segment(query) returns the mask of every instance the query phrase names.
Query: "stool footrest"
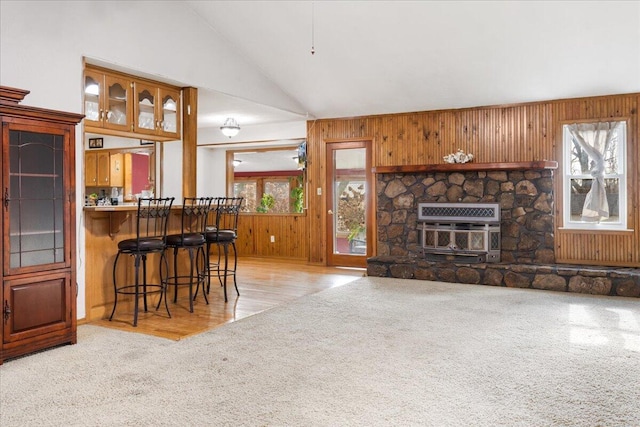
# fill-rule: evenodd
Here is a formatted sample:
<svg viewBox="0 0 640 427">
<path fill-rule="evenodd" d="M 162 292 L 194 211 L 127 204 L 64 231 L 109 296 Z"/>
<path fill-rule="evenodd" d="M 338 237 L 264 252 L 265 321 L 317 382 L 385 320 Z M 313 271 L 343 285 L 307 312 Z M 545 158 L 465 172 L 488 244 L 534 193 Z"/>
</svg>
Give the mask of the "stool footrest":
<svg viewBox="0 0 640 427">
<path fill-rule="evenodd" d="M 178 285 L 179 286 L 184 285 L 182 286 L 192 285 L 192 280 L 191 276 L 187 275 L 181 275 L 179 276 L 170 276 L 166 278 L 166 285 L 169 286 L 173 285 L 174 286 Z M 197 280 L 193 282 L 193 284 L 202 283 L 207 276 L 201 273 L 198 276 Z"/>
<path fill-rule="evenodd" d="M 134 295 L 136 294 L 141 295 L 157 293 L 161 293 L 164 289 L 164 285 L 160 284 L 139 284 L 137 293 L 136 291 L 136 285 L 129 285 L 120 287 L 116 289 L 116 292 L 120 294 Z M 147 290 L 145 292 L 144 288 L 146 286 Z"/>
</svg>

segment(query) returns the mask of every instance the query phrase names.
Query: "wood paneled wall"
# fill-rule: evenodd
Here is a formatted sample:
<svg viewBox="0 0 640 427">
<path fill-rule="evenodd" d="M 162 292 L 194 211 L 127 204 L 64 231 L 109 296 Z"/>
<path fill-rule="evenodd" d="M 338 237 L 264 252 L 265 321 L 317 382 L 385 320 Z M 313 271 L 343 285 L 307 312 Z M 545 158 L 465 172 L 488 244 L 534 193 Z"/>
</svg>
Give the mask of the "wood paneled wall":
<svg viewBox="0 0 640 427">
<path fill-rule="evenodd" d="M 627 228 L 633 231 L 605 232 L 579 232 L 563 229 L 560 200 L 562 200 L 562 184 L 560 179 L 556 179 L 556 235 L 556 262 L 604 265 L 640 266 L 640 146 L 640 132 L 638 118 L 638 107 L 640 103 L 640 94 L 624 95 L 557 101 L 552 104 L 554 140 L 556 144 L 556 157 L 560 160 L 562 153 L 562 125 L 570 122 L 611 118 L 627 120 L 627 133 L 628 213 Z M 558 177 L 563 175 L 563 165 L 559 161 Z"/>
<path fill-rule="evenodd" d="M 285 258 L 291 261 L 307 262 L 308 257 L 307 224 L 307 217 L 303 215 L 252 214 L 243 214 L 239 216 L 238 227 L 238 238 L 236 243 L 239 256 L 251 256 L 281 258 Z M 271 242 L 271 236 L 275 237 L 275 242 Z"/>
<path fill-rule="evenodd" d="M 616 117 L 628 119 L 629 172 L 630 216 L 629 227 L 633 232 L 611 234 L 607 233 L 595 238 L 593 233 L 567 233 L 557 230 L 556 258 L 562 261 L 601 264 L 637 264 L 640 260 L 638 197 L 640 151 L 638 147 L 639 135 L 637 110 L 640 94 L 627 94 L 511 105 L 384 115 L 352 118 L 315 120 L 307 123 L 309 207 L 307 213 L 310 263 L 326 263 L 326 243 L 324 239 L 326 228 L 326 207 L 324 197 L 317 195 L 317 188 L 325 194 L 325 145 L 327 141 L 372 140 L 373 166 L 394 166 L 443 163 L 442 157 L 459 149 L 473 153 L 475 162 L 516 162 L 550 160 L 560 161 L 562 140 L 561 125 L 564 121 Z"/>
</svg>

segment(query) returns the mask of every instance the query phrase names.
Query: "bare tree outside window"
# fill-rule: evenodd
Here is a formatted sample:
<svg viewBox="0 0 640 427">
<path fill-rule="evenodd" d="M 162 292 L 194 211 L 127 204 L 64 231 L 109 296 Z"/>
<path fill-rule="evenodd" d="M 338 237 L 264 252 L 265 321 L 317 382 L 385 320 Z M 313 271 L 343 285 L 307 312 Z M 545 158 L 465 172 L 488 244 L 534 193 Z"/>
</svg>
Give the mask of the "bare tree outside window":
<svg viewBox="0 0 640 427">
<path fill-rule="evenodd" d="M 565 176 L 565 192 L 567 199 L 565 205 L 565 225 L 575 224 L 579 226 L 586 223 L 617 225 L 611 228 L 620 228 L 626 220 L 625 212 L 626 198 L 625 165 L 626 123 L 622 121 L 604 121 L 602 122 L 580 123 L 564 125 L 564 136 L 565 152 L 567 156 Z"/>
</svg>

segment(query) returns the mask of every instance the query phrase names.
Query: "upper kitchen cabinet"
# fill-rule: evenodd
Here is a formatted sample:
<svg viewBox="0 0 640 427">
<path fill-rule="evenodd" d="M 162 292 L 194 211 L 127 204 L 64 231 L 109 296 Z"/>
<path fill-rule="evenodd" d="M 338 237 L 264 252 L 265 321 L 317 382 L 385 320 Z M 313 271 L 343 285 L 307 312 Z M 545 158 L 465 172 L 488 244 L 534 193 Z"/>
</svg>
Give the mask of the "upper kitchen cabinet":
<svg viewBox="0 0 640 427">
<path fill-rule="evenodd" d="M 117 131 L 129 132 L 133 130 L 132 121 L 132 81 L 126 77 L 97 70 L 85 69 L 84 86 L 85 126 L 91 128 L 109 129 Z"/>
<path fill-rule="evenodd" d="M 171 139 L 180 139 L 180 94 L 179 90 L 168 87 L 141 81 L 134 81 L 135 98 L 134 107 L 134 131 L 137 133 L 152 136 L 159 136 Z"/>
<path fill-rule="evenodd" d="M 91 65 L 86 65 L 84 75 L 85 132 L 159 141 L 179 140 L 181 136 L 180 121 L 181 114 L 180 97 L 181 89 L 167 84 Z"/>
</svg>

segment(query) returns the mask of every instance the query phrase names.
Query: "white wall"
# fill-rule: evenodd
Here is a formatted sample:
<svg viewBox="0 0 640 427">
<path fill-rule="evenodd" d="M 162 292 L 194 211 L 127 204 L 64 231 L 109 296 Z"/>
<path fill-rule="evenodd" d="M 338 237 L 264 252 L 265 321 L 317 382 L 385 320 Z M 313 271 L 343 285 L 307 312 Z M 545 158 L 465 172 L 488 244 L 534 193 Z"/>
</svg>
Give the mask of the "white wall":
<svg viewBox="0 0 640 427">
<path fill-rule="evenodd" d="M 226 148 L 221 148 L 199 147 L 197 153 L 197 197 L 217 197 L 226 196 Z"/>
<path fill-rule="evenodd" d="M 82 86 L 83 56 L 105 62 L 162 80 L 219 91 L 259 103 L 301 113 L 305 110 L 251 66 L 194 13 L 180 1 L 13 1 L 1 0 L 0 5 L 0 85 L 30 90 L 22 104 L 72 112 L 82 112 Z M 85 298 L 84 231 L 82 203 L 78 203 L 77 219 L 78 255 L 78 318 L 85 317 Z M 181 167 L 165 167 L 165 184 L 170 184 L 169 192 L 181 198 Z M 77 162 L 76 167 L 77 183 L 76 194 L 83 195 L 82 180 L 82 126 L 78 126 L 76 137 Z M 167 151 L 183 153 L 174 144 Z M 172 175 L 179 171 L 179 180 Z M 171 171 L 171 181 L 167 175 L 166 171 Z"/>
<path fill-rule="evenodd" d="M 166 142 L 158 145 L 163 150 L 162 159 L 162 171 L 156 171 L 162 175 L 155 175 L 162 177 L 162 197 L 175 197 L 174 205 L 182 205 L 182 162 L 183 158 L 182 145 L 179 140 L 174 142 Z"/>
</svg>

